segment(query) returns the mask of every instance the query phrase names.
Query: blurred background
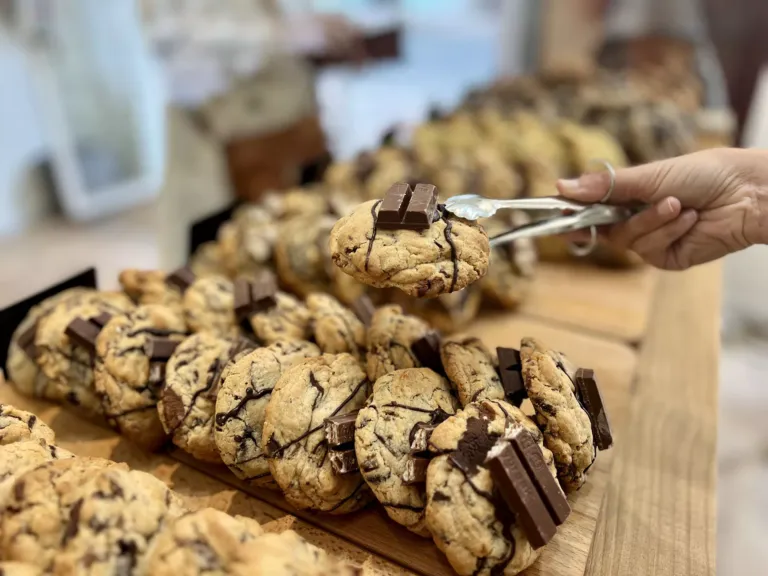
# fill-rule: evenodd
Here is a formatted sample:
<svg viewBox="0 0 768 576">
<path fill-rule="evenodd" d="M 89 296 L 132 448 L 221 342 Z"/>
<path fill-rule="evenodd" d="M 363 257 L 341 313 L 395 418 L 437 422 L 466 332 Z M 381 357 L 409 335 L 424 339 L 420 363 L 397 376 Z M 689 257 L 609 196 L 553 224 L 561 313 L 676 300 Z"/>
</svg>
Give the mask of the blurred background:
<svg viewBox="0 0 768 576">
<path fill-rule="evenodd" d="M 541 0 L 0 0 L 0 260 L 0 305 L 5 305 L 77 268 L 97 264 L 108 283 L 125 266 L 169 269 L 187 259 L 189 223 L 238 199 L 254 201 L 268 191 L 290 188 L 317 178 L 331 158 L 342 162 L 379 145 L 383 134 L 395 127 L 389 137 L 406 142 L 424 121 L 467 104 L 471 89 L 489 92 L 502 79 L 536 74 L 562 90 L 596 74 L 600 66 L 644 77 L 644 86 L 667 93 L 706 142 L 768 148 L 768 3 L 763 0 Z M 719 573 L 756 575 L 767 562 L 768 499 L 760 488 L 768 476 L 768 344 L 768 248 L 757 247 L 727 258 L 725 280 L 720 436 Z"/>
</svg>

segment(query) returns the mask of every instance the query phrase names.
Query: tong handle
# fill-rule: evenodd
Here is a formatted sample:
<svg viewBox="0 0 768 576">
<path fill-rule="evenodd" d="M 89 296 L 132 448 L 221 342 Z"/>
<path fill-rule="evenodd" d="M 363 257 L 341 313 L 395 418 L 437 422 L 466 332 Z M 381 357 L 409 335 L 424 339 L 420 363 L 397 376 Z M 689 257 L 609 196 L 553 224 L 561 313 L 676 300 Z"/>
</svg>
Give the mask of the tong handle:
<svg viewBox="0 0 768 576">
<path fill-rule="evenodd" d="M 527 211 L 544 210 L 555 210 L 565 212 L 571 211 L 576 212 L 580 212 L 593 206 L 593 204 L 588 204 L 572 201 L 559 196 L 543 197 L 523 198 L 504 200 L 495 200 L 493 201 L 497 209 L 511 209 Z"/>
</svg>

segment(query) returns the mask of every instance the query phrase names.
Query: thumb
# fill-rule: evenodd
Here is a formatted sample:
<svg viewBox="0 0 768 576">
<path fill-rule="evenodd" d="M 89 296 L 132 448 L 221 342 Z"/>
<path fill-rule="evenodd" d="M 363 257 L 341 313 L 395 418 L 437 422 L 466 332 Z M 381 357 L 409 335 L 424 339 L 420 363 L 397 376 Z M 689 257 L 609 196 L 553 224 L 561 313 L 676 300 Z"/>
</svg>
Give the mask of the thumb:
<svg viewBox="0 0 768 576">
<path fill-rule="evenodd" d="M 612 204 L 639 203 L 651 204 L 671 194 L 664 190 L 664 184 L 670 171 L 671 167 L 667 160 L 633 167 L 615 169 L 615 181 L 614 188 L 607 202 Z M 611 174 L 607 171 L 584 174 L 577 179 L 562 179 L 557 182 L 557 188 L 561 195 L 572 200 L 588 203 L 593 203 L 602 201 L 610 190 L 611 182 Z"/>
</svg>

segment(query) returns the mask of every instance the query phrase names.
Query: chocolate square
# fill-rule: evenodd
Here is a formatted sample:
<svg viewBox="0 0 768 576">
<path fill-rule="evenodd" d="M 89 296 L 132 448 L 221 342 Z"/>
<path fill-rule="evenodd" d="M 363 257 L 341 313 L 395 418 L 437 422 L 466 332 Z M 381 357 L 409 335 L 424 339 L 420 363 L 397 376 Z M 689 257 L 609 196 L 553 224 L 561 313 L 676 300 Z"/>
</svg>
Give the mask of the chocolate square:
<svg viewBox="0 0 768 576">
<path fill-rule="evenodd" d="M 522 373 L 522 364 L 519 350 L 516 349 L 497 347 L 497 353 L 499 364 L 499 372 L 502 384 L 507 400 L 516 407 L 519 407 L 527 396 L 527 391 L 524 384 Z"/>
</svg>

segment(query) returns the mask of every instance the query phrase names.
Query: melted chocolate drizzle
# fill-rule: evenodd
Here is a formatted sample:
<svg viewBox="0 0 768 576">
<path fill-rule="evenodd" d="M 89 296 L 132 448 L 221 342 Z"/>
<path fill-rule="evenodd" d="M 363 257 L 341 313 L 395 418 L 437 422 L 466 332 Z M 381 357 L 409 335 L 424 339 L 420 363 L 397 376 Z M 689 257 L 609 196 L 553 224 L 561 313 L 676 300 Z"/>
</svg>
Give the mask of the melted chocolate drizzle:
<svg viewBox="0 0 768 576">
<path fill-rule="evenodd" d="M 369 262 L 370 256 L 377 233 L 377 215 L 376 211 L 382 201 L 378 200 L 379 201 L 375 202 L 371 209 L 371 214 L 373 222 L 373 229 L 371 238 L 370 238 L 366 256 L 365 265 L 365 270 L 367 273 L 369 266 Z"/>
<path fill-rule="evenodd" d="M 458 279 L 458 259 L 456 247 L 452 237 L 452 221 L 448 219 L 448 214 L 445 205 L 440 204 L 438 208 L 440 212 L 440 219 L 444 221 L 446 225 L 444 231 L 444 236 L 451 249 L 451 259 L 453 266 L 453 271 L 451 284 L 449 292 L 453 292 Z"/>
</svg>

